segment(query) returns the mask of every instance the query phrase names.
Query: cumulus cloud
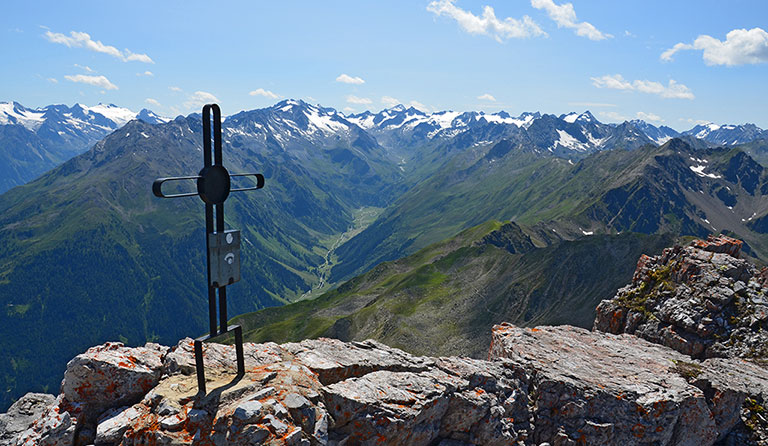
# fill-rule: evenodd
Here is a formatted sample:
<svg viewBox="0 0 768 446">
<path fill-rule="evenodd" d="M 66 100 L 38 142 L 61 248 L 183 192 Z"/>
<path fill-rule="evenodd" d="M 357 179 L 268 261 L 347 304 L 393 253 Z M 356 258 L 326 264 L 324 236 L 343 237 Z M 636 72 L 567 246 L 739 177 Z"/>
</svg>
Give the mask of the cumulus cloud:
<svg viewBox="0 0 768 446">
<path fill-rule="evenodd" d="M 48 81 L 52 83 L 57 84 L 58 82 L 59 81 L 55 78 L 47 78 Z"/>
<path fill-rule="evenodd" d="M 146 97 L 145 102 L 156 107 L 160 107 L 161 105 L 161 103 L 155 99 L 151 98 L 147 98 Z"/>
<path fill-rule="evenodd" d="M 550 18 L 556 23 L 558 27 L 573 29 L 578 36 L 585 37 L 591 40 L 603 40 L 614 36 L 601 32 L 594 26 L 588 22 L 578 22 L 576 14 L 572 3 L 566 3 L 559 5 L 555 4 L 553 0 L 531 0 L 531 4 L 535 9 L 545 10 Z"/>
<path fill-rule="evenodd" d="M 370 104 L 374 101 L 370 100 L 372 99 L 359 97 L 353 95 L 349 95 L 345 98 L 348 103 L 365 105 Z"/>
<path fill-rule="evenodd" d="M 671 48 L 663 52 L 660 57 L 662 61 L 672 61 L 675 54 L 680 51 L 689 50 L 702 50 L 703 58 L 707 65 L 724 65 L 729 66 L 764 63 L 768 62 L 768 32 L 757 27 L 749 30 L 743 29 L 735 29 L 727 33 L 725 42 L 708 35 L 699 35 L 692 44 L 678 43 Z"/>
<path fill-rule="evenodd" d="M 117 86 L 108 80 L 105 76 L 101 75 L 97 76 L 93 75 L 87 75 L 80 74 L 76 75 L 65 75 L 64 78 L 70 81 L 78 83 L 82 83 L 94 86 L 100 87 L 106 90 L 116 90 L 119 88 Z"/>
<path fill-rule="evenodd" d="M 455 20 L 463 30 L 471 34 L 489 35 L 499 42 L 513 38 L 523 38 L 547 35 L 527 14 L 521 20 L 510 17 L 502 19 L 496 17 L 494 10 L 491 6 L 484 6 L 482 15 L 478 16 L 455 5 L 456 0 L 434 0 L 427 6 L 427 10 L 438 16 L 446 16 Z"/>
<path fill-rule="evenodd" d="M 591 77 L 594 87 L 633 91 L 637 91 L 650 94 L 655 94 L 665 98 L 690 99 L 694 99 L 695 97 L 691 90 L 686 86 L 677 82 L 674 80 L 670 80 L 667 86 L 655 81 L 641 80 L 630 81 L 623 78 L 620 74 L 614 75 L 606 75 L 599 77 Z"/>
<path fill-rule="evenodd" d="M 172 91 L 176 92 L 180 92 L 183 90 L 180 87 L 176 86 L 171 86 L 168 88 Z"/>
<path fill-rule="evenodd" d="M 208 92 L 202 91 L 197 91 L 192 94 L 188 96 L 187 101 L 184 102 L 184 106 L 188 109 L 199 108 L 206 104 L 211 103 L 220 102 L 218 98 L 212 94 Z"/>
<path fill-rule="evenodd" d="M 136 73 L 137 76 L 141 76 L 152 77 L 154 76 L 154 73 L 148 70 L 142 73 Z"/>
<path fill-rule="evenodd" d="M 653 113 L 637 112 L 636 115 L 637 118 L 645 121 L 656 122 L 662 122 L 665 120 L 664 119 L 657 115 Z"/>
<path fill-rule="evenodd" d="M 488 92 L 477 97 L 477 99 L 482 100 L 494 102 L 496 101 L 496 98 L 490 94 Z"/>
<path fill-rule="evenodd" d="M 82 32 L 71 31 L 69 36 L 61 33 L 54 33 L 50 31 L 46 31 L 44 36 L 51 42 L 65 45 L 70 48 L 79 47 L 93 51 L 109 55 L 125 62 L 133 61 L 137 61 L 145 63 L 155 63 L 148 55 L 134 53 L 127 49 L 123 51 L 118 50 L 116 47 L 104 44 L 100 41 L 94 41 L 88 33 Z"/>
<path fill-rule="evenodd" d="M 365 81 L 360 77 L 351 76 L 346 74 L 341 74 L 336 78 L 336 82 L 340 82 L 342 83 L 359 85 L 365 83 Z"/>
<path fill-rule="evenodd" d="M 271 91 L 263 89 L 264 88 L 259 88 L 250 92 L 249 91 L 249 95 L 254 96 L 260 96 L 272 99 L 276 99 L 280 96 Z"/>
</svg>

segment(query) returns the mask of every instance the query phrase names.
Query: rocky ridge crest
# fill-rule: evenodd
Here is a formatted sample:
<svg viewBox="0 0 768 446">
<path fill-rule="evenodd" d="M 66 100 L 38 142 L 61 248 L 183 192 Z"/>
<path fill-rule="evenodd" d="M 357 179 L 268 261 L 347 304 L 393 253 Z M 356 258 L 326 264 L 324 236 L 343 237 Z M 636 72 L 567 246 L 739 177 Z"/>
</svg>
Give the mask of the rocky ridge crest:
<svg viewBox="0 0 768 446">
<path fill-rule="evenodd" d="M 645 255 L 640 258 L 631 284 L 619 289 L 615 297 L 598 304 L 594 329 L 610 333 L 628 333 L 671 348 L 694 358 L 733 357 L 759 359 L 768 357 L 768 290 L 765 286 L 768 281 L 768 268 L 759 269 L 740 257 L 742 241 L 720 235 L 709 237 L 707 241 L 696 240 L 686 247 L 677 246 L 665 249 L 661 255 L 650 257 Z"/>
</svg>

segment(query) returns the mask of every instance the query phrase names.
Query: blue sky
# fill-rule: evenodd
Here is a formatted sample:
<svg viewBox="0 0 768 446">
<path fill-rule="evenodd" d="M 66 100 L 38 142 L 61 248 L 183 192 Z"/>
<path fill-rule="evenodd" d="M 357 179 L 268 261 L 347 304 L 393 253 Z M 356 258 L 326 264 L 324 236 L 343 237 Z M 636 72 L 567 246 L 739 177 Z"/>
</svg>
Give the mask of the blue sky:
<svg viewBox="0 0 768 446">
<path fill-rule="evenodd" d="M 203 102 L 216 100 L 226 114 L 268 106 L 284 98 L 298 98 L 347 112 L 376 111 L 398 102 L 432 110 L 504 110 L 514 115 L 530 110 L 556 114 L 590 109 L 604 123 L 638 118 L 684 131 L 702 120 L 723 124 L 751 122 L 768 129 L 768 1 L 636 1 L 486 0 L 338 1 L 222 2 L 159 1 L 105 2 L 10 2 L 0 18 L 0 101 L 15 100 L 31 108 L 56 103 L 111 103 L 137 110 L 147 107 L 168 117 L 197 111 Z"/>
</svg>

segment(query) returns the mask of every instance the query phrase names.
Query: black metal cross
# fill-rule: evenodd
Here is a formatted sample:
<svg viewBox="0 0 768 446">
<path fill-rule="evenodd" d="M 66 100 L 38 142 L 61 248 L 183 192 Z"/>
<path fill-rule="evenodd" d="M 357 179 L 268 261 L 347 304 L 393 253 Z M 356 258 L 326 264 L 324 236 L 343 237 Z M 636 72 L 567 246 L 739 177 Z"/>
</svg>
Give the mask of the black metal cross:
<svg viewBox="0 0 768 446">
<path fill-rule="evenodd" d="M 175 198 L 193 196 L 199 196 L 205 204 L 208 293 L 210 333 L 194 340 L 194 349 L 199 392 L 206 393 L 205 376 L 202 349 L 202 342 L 234 331 L 238 376 L 243 376 L 245 372 L 242 333 L 242 329 L 238 324 L 228 328 L 227 317 L 226 286 L 240 280 L 240 232 L 236 230 L 225 230 L 223 204 L 231 192 L 245 191 L 259 189 L 264 186 L 264 175 L 254 173 L 230 174 L 223 165 L 222 156 L 221 127 L 221 113 L 218 104 L 208 104 L 203 107 L 202 117 L 204 146 L 203 150 L 204 168 L 195 176 L 158 178 L 153 182 L 152 189 L 155 196 L 162 198 Z M 166 195 L 161 191 L 163 183 L 178 180 L 197 180 L 197 193 L 185 193 Z M 237 189 L 231 189 L 231 180 L 232 176 L 254 176 L 257 181 L 257 186 Z M 213 163 L 211 153 L 211 109 L 213 113 Z M 219 324 L 217 328 L 216 294 L 218 289 Z M 215 209 L 215 232 L 214 229 L 214 207 Z"/>
</svg>

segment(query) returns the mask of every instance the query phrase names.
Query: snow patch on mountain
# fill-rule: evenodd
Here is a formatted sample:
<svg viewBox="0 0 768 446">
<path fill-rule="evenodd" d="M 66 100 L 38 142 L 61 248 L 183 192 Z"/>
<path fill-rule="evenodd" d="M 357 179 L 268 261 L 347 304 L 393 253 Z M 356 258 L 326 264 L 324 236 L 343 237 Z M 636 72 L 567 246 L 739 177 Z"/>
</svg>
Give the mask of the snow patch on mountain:
<svg viewBox="0 0 768 446">
<path fill-rule="evenodd" d="M 334 115 L 325 113 L 321 114 L 319 110 L 315 107 L 310 106 L 304 114 L 315 128 L 325 133 L 330 134 L 347 130 L 348 126 L 338 121 L 333 119 Z"/>
<path fill-rule="evenodd" d="M 558 144 L 559 145 L 566 148 L 573 150 L 580 151 L 585 151 L 589 149 L 589 145 L 579 141 L 569 133 L 563 130 L 557 129 L 557 132 L 560 138 L 553 144 L 552 149 L 556 148 Z"/>
<path fill-rule="evenodd" d="M 720 175 L 719 175 L 711 173 L 705 173 L 704 170 L 706 167 L 705 163 L 700 165 L 694 166 L 690 166 L 689 168 L 700 177 L 707 177 L 715 179 L 719 179 L 724 178 Z"/>
</svg>

